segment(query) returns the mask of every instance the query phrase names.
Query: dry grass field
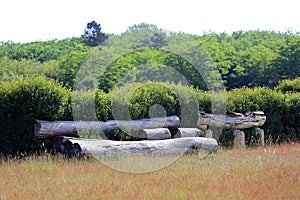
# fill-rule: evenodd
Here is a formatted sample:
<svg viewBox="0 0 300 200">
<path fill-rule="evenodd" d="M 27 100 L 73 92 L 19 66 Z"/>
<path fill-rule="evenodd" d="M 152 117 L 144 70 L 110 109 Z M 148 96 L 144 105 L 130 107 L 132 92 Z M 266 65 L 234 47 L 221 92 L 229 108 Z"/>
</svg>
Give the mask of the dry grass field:
<svg viewBox="0 0 300 200">
<path fill-rule="evenodd" d="M 2 160 L 0 164 L 0 199 L 114 199 L 195 199 L 300 199 L 300 143 L 269 146 L 263 148 L 225 150 L 221 148 L 215 153 L 208 156 L 204 159 L 199 159 L 197 155 L 184 155 L 170 165 L 160 170 L 147 173 L 125 173 L 112 169 L 93 159 L 68 160 L 51 156 L 32 157 L 19 161 L 12 159 L 8 161 Z"/>
</svg>

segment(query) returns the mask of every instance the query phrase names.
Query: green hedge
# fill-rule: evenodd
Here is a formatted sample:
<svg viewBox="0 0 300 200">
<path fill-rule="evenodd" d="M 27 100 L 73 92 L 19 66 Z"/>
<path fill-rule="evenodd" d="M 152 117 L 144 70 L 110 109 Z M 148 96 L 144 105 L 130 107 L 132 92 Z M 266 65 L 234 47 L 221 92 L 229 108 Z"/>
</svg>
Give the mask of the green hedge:
<svg viewBox="0 0 300 200">
<path fill-rule="evenodd" d="M 197 97 L 195 90 L 191 87 L 187 87 L 182 85 L 178 85 L 170 83 L 157 83 L 149 82 L 144 84 L 138 83 L 129 84 L 111 92 L 109 95 L 111 95 L 112 108 L 112 114 L 114 114 L 114 117 L 120 119 L 137 119 L 153 117 L 160 117 L 165 116 L 176 115 L 180 117 L 182 126 L 190 127 L 196 127 L 197 123 L 198 108 Z"/>
<path fill-rule="evenodd" d="M 290 92 L 300 92 L 300 78 L 297 78 L 293 80 L 282 80 L 275 89 L 278 91 L 285 92 L 283 93 Z"/>
<path fill-rule="evenodd" d="M 38 142 L 34 140 L 33 130 L 35 119 L 52 120 L 59 119 L 65 114 L 65 108 L 69 107 L 68 103 L 70 92 L 62 87 L 58 82 L 41 77 L 36 78 L 30 78 L 8 82 L 1 82 L 0 87 L 0 154 L 5 155 L 15 155 L 39 149 L 40 147 Z"/>
</svg>

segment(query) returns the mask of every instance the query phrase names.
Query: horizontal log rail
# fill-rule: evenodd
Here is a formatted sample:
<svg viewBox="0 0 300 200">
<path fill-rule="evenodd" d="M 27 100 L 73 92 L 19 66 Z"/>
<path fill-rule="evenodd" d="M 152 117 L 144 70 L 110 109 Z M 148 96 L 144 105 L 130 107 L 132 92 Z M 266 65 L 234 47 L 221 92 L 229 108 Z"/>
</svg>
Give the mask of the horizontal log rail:
<svg viewBox="0 0 300 200">
<path fill-rule="evenodd" d="M 34 131 L 35 136 L 39 138 L 44 138 L 58 136 L 74 136 L 77 131 L 94 131 L 104 135 L 110 131 L 117 129 L 121 129 L 130 132 L 135 137 L 142 139 L 147 139 L 154 140 L 184 137 L 204 136 L 210 126 L 220 127 L 227 129 L 245 129 L 262 126 L 266 120 L 265 114 L 261 111 L 255 111 L 243 114 L 239 113 L 235 113 L 224 116 L 224 115 L 209 114 L 204 112 L 199 112 L 198 125 L 199 129 L 195 128 L 180 127 L 180 120 L 178 116 L 173 116 L 126 121 L 124 120 L 113 120 L 105 122 L 101 121 L 55 121 L 53 122 L 40 120 L 36 120 Z"/>
<path fill-rule="evenodd" d="M 266 118 L 264 112 L 260 111 L 255 111 L 253 112 L 248 112 L 244 114 L 240 113 L 233 113 L 225 116 L 223 115 L 210 114 L 203 112 L 199 112 L 198 126 L 205 125 L 210 126 L 221 127 L 227 129 L 246 129 L 254 127 L 259 127 L 265 124 Z"/>
<path fill-rule="evenodd" d="M 58 136 L 54 138 L 54 149 L 57 153 L 61 153 L 67 155 L 71 157 L 75 156 L 77 157 L 86 154 L 90 154 L 94 156 L 103 155 L 114 155 L 137 154 L 170 154 L 195 153 L 200 150 L 209 153 L 217 150 L 218 146 L 217 141 L 211 138 L 195 137 L 190 137 L 180 138 L 165 140 L 154 140 L 132 141 L 117 141 L 107 140 L 87 139 Z"/>
<path fill-rule="evenodd" d="M 101 121 L 55 121 L 53 122 L 40 120 L 36 120 L 34 130 L 34 134 L 36 137 L 43 138 L 57 136 L 74 136 L 76 130 L 94 131 L 101 132 L 107 132 L 112 130 L 121 129 L 136 132 L 142 129 L 168 128 L 176 128 L 180 126 L 180 120 L 178 116 L 169 116 L 167 117 L 151 118 L 136 120 L 129 121 L 123 120 L 113 120 L 105 122 Z"/>
</svg>

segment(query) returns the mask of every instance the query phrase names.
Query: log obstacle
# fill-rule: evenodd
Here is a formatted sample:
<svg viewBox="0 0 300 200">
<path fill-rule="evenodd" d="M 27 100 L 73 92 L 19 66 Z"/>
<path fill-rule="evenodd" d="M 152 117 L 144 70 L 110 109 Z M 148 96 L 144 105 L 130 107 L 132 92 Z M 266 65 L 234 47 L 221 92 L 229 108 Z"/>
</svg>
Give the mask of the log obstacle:
<svg viewBox="0 0 300 200">
<path fill-rule="evenodd" d="M 138 133 L 139 130 L 144 129 L 169 128 L 175 128 L 180 126 L 180 120 L 178 116 L 170 116 L 166 117 L 154 118 L 135 120 L 130 121 L 120 120 L 113 120 L 105 122 L 101 121 L 55 121 L 53 122 L 40 120 L 36 120 L 34 131 L 34 135 L 39 138 L 44 138 L 58 136 L 73 136 L 78 131 L 93 131 L 102 133 L 107 132 L 118 129 L 122 129 L 135 132 L 133 133 Z"/>
<path fill-rule="evenodd" d="M 97 155 L 113 155 L 136 154 L 172 154 L 191 153 L 195 153 L 200 150 L 209 153 L 217 150 L 218 146 L 217 141 L 211 138 L 195 137 L 178 138 L 174 139 L 164 140 L 154 140 L 132 141 L 119 141 L 105 140 L 89 139 L 66 137 L 62 136 L 58 136 L 54 138 L 54 149 L 57 153 L 61 153 L 70 156 L 68 157 L 78 156 L 86 154 Z"/>
<path fill-rule="evenodd" d="M 138 138 L 150 140 L 156 140 L 171 139 L 171 133 L 168 128 L 156 128 L 154 129 L 142 129 L 138 131 L 137 135 L 133 134 L 133 136 L 136 136 Z"/>
<path fill-rule="evenodd" d="M 177 128 L 172 130 L 172 138 L 176 138 L 191 137 L 205 137 L 205 132 L 197 128 Z"/>
<path fill-rule="evenodd" d="M 179 127 L 182 128 L 178 130 L 183 137 L 189 134 L 193 135 L 194 133 L 192 129 L 182 129 L 186 127 L 180 127 L 180 120 L 178 116 L 167 116 L 169 117 L 154 118 L 135 120 L 128 121 L 124 120 L 113 120 L 105 122 L 101 121 L 57 121 L 53 122 L 40 120 L 36 120 L 34 131 L 35 136 L 41 138 L 51 137 L 56 136 L 74 136 L 77 130 L 108 132 L 112 130 L 121 129 L 132 131 L 136 133 L 143 129 L 157 129 L 158 133 L 162 131 L 156 128 L 172 128 L 173 130 Z M 238 113 L 234 113 L 226 116 L 222 115 L 208 114 L 209 113 L 199 112 L 198 125 L 198 129 L 205 131 L 208 127 L 212 126 L 217 127 L 221 127 L 227 129 L 246 129 L 254 127 L 259 127 L 263 125 L 266 121 L 266 117 L 262 111 L 256 111 L 254 112 L 249 112 L 244 114 Z M 148 131 L 149 133 L 153 134 L 153 131 Z M 145 137 L 141 137 L 142 139 L 146 139 Z M 148 132 L 146 131 L 142 131 L 143 133 Z M 172 135 L 176 135 L 174 132 Z"/>
<path fill-rule="evenodd" d="M 245 146 L 245 133 L 240 130 L 256 127 L 256 132 L 261 135 L 261 144 L 264 145 L 264 131 L 258 128 L 266 122 L 266 117 L 262 111 L 256 111 L 243 114 L 239 113 L 233 113 L 225 116 L 221 115 L 210 114 L 203 112 L 199 112 L 198 123 L 198 128 L 190 128 L 180 127 L 180 120 L 178 116 L 172 116 L 157 118 L 144 119 L 127 121 L 123 120 L 113 120 L 105 122 L 101 121 L 56 121 L 52 122 L 40 120 L 36 120 L 34 131 L 35 136 L 39 138 L 54 138 L 53 141 L 55 151 L 61 153 L 71 156 L 78 156 L 86 153 L 97 154 L 106 154 L 110 153 L 115 154 L 122 153 L 177 153 L 187 149 L 185 152 L 191 152 L 195 149 L 202 149 L 209 152 L 216 150 L 218 146 L 216 139 L 212 138 L 213 134 L 211 127 L 216 127 L 228 129 L 234 129 L 235 138 L 234 142 L 235 146 L 241 147 Z M 138 138 L 143 141 L 117 141 L 77 138 L 73 138 L 76 132 L 81 130 L 88 131 L 94 131 L 104 133 L 117 129 L 121 129 L 126 131 L 130 131 L 131 135 Z"/>
<path fill-rule="evenodd" d="M 199 114 L 198 122 L 198 126 L 200 129 L 206 126 L 208 127 L 211 126 L 218 127 L 226 129 L 235 129 L 234 134 L 234 146 L 237 147 L 245 147 L 245 134 L 242 130 L 251 128 L 255 128 L 255 130 L 260 136 L 260 143 L 263 147 L 264 145 L 264 131 L 257 127 L 263 126 L 266 120 L 266 116 L 265 116 L 264 112 L 260 111 L 248 112 L 243 114 L 241 113 L 234 113 L 224 116 L 225 115 L 220 115 L 210 114 L 203 112 L 200 111 Z M 206 137 L 212 137 L 213 135 L 212 131 L 209 129 L 205 130 L 204 129 Z"/>
<path fill-rule="evenodd" d="M 200 111 L 199 114 L 198 122 L 198 126 L 202 126 L 204 125 L 217 127 L 221 127 L 227 129 L 248 129 L 254 127 L 258 127 L 264 125 L 266 118 L 264 112 L 260 111 L 248 112 L 244 114 L 240 113 L 233 113 L 225 116 L 223 115 L 210 114 L 203 112 Z"/>
</svg>

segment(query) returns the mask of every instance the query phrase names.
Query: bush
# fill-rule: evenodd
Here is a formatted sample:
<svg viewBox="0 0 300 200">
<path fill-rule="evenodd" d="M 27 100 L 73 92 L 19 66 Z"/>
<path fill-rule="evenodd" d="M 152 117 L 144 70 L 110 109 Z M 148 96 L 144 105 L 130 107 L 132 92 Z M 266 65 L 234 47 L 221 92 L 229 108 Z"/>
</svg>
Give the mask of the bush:
<svg viewBox="0 0 300 200">
<path fill-rule="evenodd" d="M 144 84 L 138 83 L 128 84 L 118 89 L 111 92 L 112 104 L 112 112 L 116 118 L 128 120 L 129 119 L 137 119 L 153 117 L 161 117 L 165 116 L 176 115 L 180 117 L 182 126 L 190 127 L 188 126 L 196 127 L 197 122 L 198 110 L 199 110 L 198 105 L 196 92 L 193 88 L 177 84 L 169 83 L 159 83 L 149 82 Z"/>
<path fill-rule="evenodd" d="M 128 84 L 119 88 L 114 90 L 110 93 L 112 106 L 112 113 L 114 118 L 124 120 L 137 119 L 153 117 L 159 117 L 173 115 L 180 115 L 179 104 L 176 95 L 167 85 L 156 83 L 149 82 L 145 84 L 138 83 Z"/>
<path fill-rule="evenodd" d="M 20 154 L 40 149 L 39 143 L 34 140 L 33 130 L 35 119 L 50 120 L 60 119 L 64 115 L 66 107 L 68 107 L 68 100 L 70 95 L 70 91 L 65 89 L 58 82 L 41 77 L 29 78 L 8 82 L 0 82 L 0 131 L 0 153 L 4 155 L 13 155 Z"/>
<path fill-rule="evenodd" d="M 293 80 L 282 80 L 275 89 L 278 91 L 280 91 L 284 93 L 289 92 L 300 92 L 300 78 L 297 78 Z"/>
</svg>

